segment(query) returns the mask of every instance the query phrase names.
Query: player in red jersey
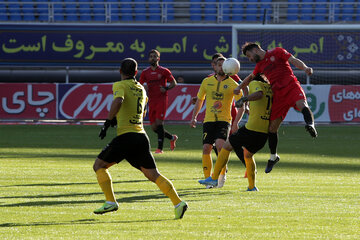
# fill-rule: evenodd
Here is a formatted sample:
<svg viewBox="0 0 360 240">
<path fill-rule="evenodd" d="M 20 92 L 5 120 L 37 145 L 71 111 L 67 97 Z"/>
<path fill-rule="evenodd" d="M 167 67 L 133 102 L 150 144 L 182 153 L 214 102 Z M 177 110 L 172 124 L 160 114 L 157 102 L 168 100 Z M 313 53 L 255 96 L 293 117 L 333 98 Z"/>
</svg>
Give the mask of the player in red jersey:
<svg viewBox="0 0 360 240">
<path fill-rule="evenodd" d="M 282 122 L 285 118 L 290 108 L 292 107 L 300 111 L 303 115 L 306 124 L 305 128 L 314 139 L 318 135 L 315 127 L 313 114 L 308 105 L 305 94 L 299 82 L 293 72 L 290 63 L 302 70 L 309 76 L 313 74 L 313 69 L 309 67 L 302 61 L 291 54 L 284 49 L 279 47 L 266 51 L 261 48 L 258 44 L 251 42 L 247 42 L 242 47 L 243 54 L 247 56 L 250 61 L 256 64 L 254 71 L 248 76 L 244 80 L 235 91 L 235 93 L 249 84 L 257 74 L 262 73 L 268 78 L 272 87 L 273 95 L 273 102 L 269 128 L 269 139 L 270 157 L 265 172 L 269 173 L 273 167 L 280 159 L 277 154 L 278 130 Z"/>
<path fill-rule="evenodd" d="M 152 48 L 149 53 L 149 60 L 150 66 L 143 70 L 141 74 L 139 82 L 144 86 L 148 94 L 149 102 L 149 118 L 152 130 L 158 135 L 158 147 L 155 153 L 163 153 L 163 143 L 166 136 L 170 141 L 170 149 L 174 150 L 176 146 L 176 142 L 178 138 L 177 135 L 173 135 L 164 129 L 164 121 L 166 113 L 168 98 L 168 91 L 178 85 L 170 70 L 159 65 L 160 57 L 160 52 Z"/>
</svg>

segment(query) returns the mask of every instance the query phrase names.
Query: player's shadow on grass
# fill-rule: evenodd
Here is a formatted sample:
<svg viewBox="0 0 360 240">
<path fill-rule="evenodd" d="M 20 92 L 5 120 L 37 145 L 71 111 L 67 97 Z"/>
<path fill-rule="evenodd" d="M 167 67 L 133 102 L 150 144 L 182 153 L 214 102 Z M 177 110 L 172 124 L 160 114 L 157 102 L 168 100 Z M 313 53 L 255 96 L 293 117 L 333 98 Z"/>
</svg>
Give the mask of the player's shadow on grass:
<svg viewBox="0 0 360 240">
<path fill-rule="evenodd" d="M 6 223 L 0 224 L 0 228 L 13 227 L 21 227 L 42 226 L 50 226 L 71 225 L 83 225 L 104 224 L 121 224 L 132 223 L 161 222 L 165 221 L 174 220 L 173 218 L 169 218 L 167 219 L 156 219 L 136 220 L 133 221 L 129 220 L 107 221 L 103 221 L 95 219 L 82 219 L 73 221 L 53 222 L 42 222 L 22 223 Z"/>
<path fill-rule="evenodd" d="M 29 158 L 33 159 L 34 158 L 50 158 L 69 159 L 95 159 L 95 158 L 94 154 L 83 154 L 85 153 L 77 154 L 68 154 L 61 152 L 55 154 L 43 153 L 20 153 L 18 152 L 14 153 L 6 152 L 6 154 L 1 156 L 0 154 L 0 159 L 3 158 L 20 158 L 24 159 Z"/>
<path fill-rule="evenodd" d="M 359 172 L 360 170 L 360 164 L 341 164 L 335 163 L 331 164 L 319 163 L 309 163 L 295 162 L 281 161 L 280 159 L 279 163 L 273 168 L 286 169 L 301 169 L 305 171 L 311 172 L 313 170 L 327 172 L 332 171 L 341 172 L 339 171 L 350 172 Z M 264 163 L 262 167 L 259 163 L 258 166 L 260 166 L 265 169 L 265 165 Z"/>
<path fill-rule="evenodd" d="M 81 185 L 89 185 L 98 184 L 97 182 L 87 183 L 77 183 L 71 182 L 73 183 L 46 183 L 28 184 L 24 184 L 10 185 L 0 186 L 0 188 L 3 187 L 27 187 L 42 186 L 47 187 L 62 186 Z M 149 182 L 149 181 L 145 179 L 146 180 L 130 180 L 118 181 L 114 181 L 113 184 L 130 183 L 136 183 L 145 182 Z"/>
<path fill-rule="evenodd" d="M 53 201 L 46 200 L 42 201 L 31 201 L 19 203 L 7 204 L 0 204 L 0 208 L 3 207 L 32 207 L 37 206 L 41 207 L 48 206 L 53 206 L 67 204 L 67 205 L 82 204 L 103 203 L 105 200 L 90 200 L 86 201 L 68 200 L 63 200 Z M 139 195 L 139 191 L 130 191 L 114 192 L 118 196 L 130 194 L 134 196 L 116 198 L 119 203 L 125 203 L 142 202 L 151 201 L 159 199 L 167 199 L 167 197 L 158 190 L 151 190 L 147 192 L 158 192 L 153 194 Z M 46 195 L 23 196 L 5 197 L 0 197 L 0 199 L 28 199 L 51 198 L 59 198 L 63 197 L 68 198 L 80 197 L 94 195 L 103 195 L 103 192 L 97 192 L 95 193 L 78 193 L 68 194 Z M 189 196 L 196 196 L 198 197 L 203 195 L 205 196 L 230 194 L 230 192 L 218 191 L 207 191 L 201 188 L 195 188 L 191 189 L 185 189 L 179 191 L 180 197 Z"/>
</svg>

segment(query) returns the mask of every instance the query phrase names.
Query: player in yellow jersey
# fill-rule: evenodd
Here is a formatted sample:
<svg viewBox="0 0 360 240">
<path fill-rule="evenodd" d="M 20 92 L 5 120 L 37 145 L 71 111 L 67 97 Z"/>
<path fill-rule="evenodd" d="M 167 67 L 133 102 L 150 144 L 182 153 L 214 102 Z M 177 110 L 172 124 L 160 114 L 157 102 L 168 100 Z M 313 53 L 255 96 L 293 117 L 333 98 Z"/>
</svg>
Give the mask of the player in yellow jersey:
<svg viewBox="0 0 360 240">
<path fill-rule="evenodd" d="M 214 169 L 212 177 L 209 177 L 204 180 L 199 180 L 199 183 L 208 186 L 218 186 L 218 180 L 221 169 L 227 164 L 230 152 L 234 149 L 238 157 L 245 160 L 249 185 L 247 191 L 258 191 L 256 184 L 256 164 L 253 155 L 258 151 L 264 147 L 268 137 L 268 131 L 272 102 L 272 92 L 271 87 L 265 76 L 258 74 L 249 85 L 249 95 L 240 99 L 236 104 L 237 107 L 241 107 L 245 102 L 249 101 L 250 114 L 247 123 L 235 133 L 231 135 L 224 145 L 219 154 Z"/>
<path fill-rule="evenodd" d="M 175 207 L 175 219 L 181 219 L 188 207 L 187 203 L 180 199 L 172 183 L 158 172 L 154 158 L 150 151 L 150 146 L 148 137 L 143 127 L 143 119 L 147 98 L 145 89 L 135 78 L 137 71 L 137 62 L 131 58 L 127 58 L 122 61 L 120 71 L 122 80 L 113 84 L 113 92 L 114 98 L 106 121 L 100 132 L 99 136 L 102 140 L 106 135 L 106 131 L 113 123 L 113 119 L 117 118 L 117 135 L 102 151 L 96 159 L 93 168 L 96 174 L 98 182 L 105 195 L 106 201 L 103 206 L 93 212 L 96 214 L 103 214 L 109 212 L 118 210 L 118 204 L 115 198 L 113 188 L 111 177 L 108 171 L 109 167 L 125 159 L 134 167 L 140 170 L 150 181 L 154 182 L 167 197 L 169 197 Z"/>
<path fill-rule="evenodd" d="M 222 65 L 225 59 L 224 57 L 219 57 L 216 62 L 215 69 L 215 75 L 209 76 L 203 80 L 199 89 L 190 124 L 191 127 L 195 127 L 197 122 L 197 117 L 206 97 L 206 109 L 203 127 L 203 151 L 202 160 L 203 170 L 205 178 L 209 177 L 211 175 L 212 165 L 211 152 L 214 142 L 219 153 L 228 136 L 232 119 L 231 114 L 231 108 L 234 97 L 235 96 L 240 99 L 241 95 L 234 95 L 233 90 L 237 88 L 238 83 L 224 73 L 222 69 Z M 217 187 L 222 187 L 226 178 L 226 167 L 225 165 L 221 175 L 221 181 Z M 236 117 L 231 128 L 233 133 L 237 131 L 240 118 Z"/>
</svg>

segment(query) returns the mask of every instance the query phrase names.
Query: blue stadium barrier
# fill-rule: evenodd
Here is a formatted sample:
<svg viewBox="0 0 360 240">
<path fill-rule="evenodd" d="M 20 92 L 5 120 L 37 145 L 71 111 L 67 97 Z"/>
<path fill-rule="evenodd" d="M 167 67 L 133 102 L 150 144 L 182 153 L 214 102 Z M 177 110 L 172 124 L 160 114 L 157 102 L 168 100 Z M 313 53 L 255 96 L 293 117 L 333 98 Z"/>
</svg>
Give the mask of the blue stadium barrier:
<svg viewBox="0 0 360 240">
<path fill-rule="evenodd" d="M 120 20 L 120 13 L 118 1 L 114 0 L 106 0 L 104 1 L 110 3 L 111 1 L 111 4 L 109 4 L 111 17 L 111 22 L 118 21 Z"/>
<path fill-rule="evenodd" d="M 69 21 L 77 21 L 78 19 L 78 14 L 76 2 L 75 2 L 71 0 L 64 0 L 65 4 L 65 10 L 66 20 Z"/>
<path fill-rule="evenodd" d="M 202 19 L 202 11 L 201 4 L 199 4 L 200 0 L 190 0 L 190 3 L 194 2 L 194 4 L 191 4 L 190 7 L 189 11 L 190 13 L 190 20 L 193 21 L 201 21 Z"/>
<path fill-rule="evenodd" d="M 105 21 L 105 4 L 104 0 L 93 0 L 93 17 L 94 21 L 106 22 Z"/>
<path fill-rule="evenodd" d="M 232 20 L 235 21 L 243 21 L 244 13 L 244 9 L 243 0 L 233 0 L 232 9 Z"/>
<path fill-rule="evenodd" d="M 322 3 L 327 2 L 327 0 L 315 0 L 315 5 L 314 16 L 313 20 L 321 22 L 329 20 L 325 17 L 328 15 L 328 11 L 327 6 Z"/>
<path fill-rule="evenodd" d="M 12 21 L 21 21 L 22 19 L 21 15 L 21 11 L 19 2 L 15 1 L 10 1 L 10 3 L 8 5 L 9 13 L 11 22 Z"/>
<path fill-rule="evenodd" d="M 263 21 L 265 9 L 266 11 L 266 15 L 265 17 L 267 21 L 270 21 L 272 13 L 272 8 L 271 4 L 272 0 L 261 0 L 259 1 L 263 4 L 261 4 L 260 20 Z"/>
<path fill-rule="evenodd" d="M 343 4 L 342 11 L 342 17 L 341 19 L 345 21 L 353 21 L 353 19 L 355 11 L 354 5 L 349 3 L 355 3 L 354 2 L 354 0 L 343 0 L 344 3 L 348 3 L 349 4 Z"/>
<path fill-rule="evenodd" d="M 143 2 L 147 1 L 145 0 L 134 0 L 134 3 L 139 3 L 134 6 L 135 17 L 135 21 L 146 21 L 147 19 L 147 11 L 146 6 Z M 144 4 L 141 4 L 142 3 Z"/>
<path fill-rule="evenodd" d="M 297 0 L 289 0 L 288 3 L 289 1 L 287 12 L 287 20 L 290 21 L 297 21 L 299 16 L 299 5 Z"/>
<path fill-rule="evenodd" d="M 222 17 L 223 21 L 227 22 L 228 21 L 230 20 L 230 16 L 231 12 L 230 7 L 230 1 L 228 0 L 219 0 L 220 3 L 222 3 Z"/>
<path fill-rule="evenodd" d="M 30 0 L 21 0 L 22 10 L 23 16 L 23 20 L 26 21 L 34 21 L 35 19 L 35 15 L 34 2 Z"/>
<path fill-rule="evenodd" d="M 133 9 L 130 3 L 128 3 L 132 1 L 130 0 L 120 0 L 120 12 L 121 20 L 124 21 L 133 21 Z"/>
<path fill-rule="evenodd" d="M 7 7 L 6 4 L 2 3 L 0 5 L 0 21 L 8 21 Z"/>
<path fill-rule="evenodd" d="M 36 10 L 36 11 L 38 18 L 39 21 L 49 21 L 49 5 L 47 0 L 35 0 Z"/>
<path fill-rule="evenodd" d="M 92 20 L 91 15 L 91 11 L 90 0 L 78 0 L 79 3 L 82 3 L 80 4 L 79 5 L 80 21 L 90 21 Z"/>
<path fill-rule="evenodd" d="M 246 20 L 251 22 L 256 21 L 260 13 L 259 9 L 256 3 L 259 1 L 257 0 L 248 0 L 245 2 L 250 3 L 246 5 L 246 9 L 245 12 L 246 16 Z"/>
<path fill-rule="evenodd" d="M 169 4 L 173 2 L 173 0 L 164 0 L 162 1 L 167 3 L 167 20 L 174 20 L 174 6 L 173 4 Z"/>
<path fill-rule="evenodd" d="M 206 3 L 204 7 L 204 20 L 209 21 L 216 21 L 217 17 L 217 11 L 216 0 L 205 0 L 205 4 Z"/>
<path fill-rule="evenodd" d="M 152 21 L 160 21 L 161 19 L 161 4 L 160 0 L 151 0 L 147 1 L 149 2 L 148 9 L 149 7 L 149 20 Z"/>
</svg>

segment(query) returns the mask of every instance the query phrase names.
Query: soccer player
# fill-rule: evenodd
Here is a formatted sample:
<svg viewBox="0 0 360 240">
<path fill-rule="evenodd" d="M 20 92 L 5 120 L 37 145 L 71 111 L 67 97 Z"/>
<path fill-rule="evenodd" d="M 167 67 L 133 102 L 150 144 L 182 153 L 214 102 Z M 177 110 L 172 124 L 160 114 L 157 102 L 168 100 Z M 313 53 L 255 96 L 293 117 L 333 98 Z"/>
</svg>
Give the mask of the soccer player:
<svg viewBox="0 0 360 240">
<path fill-rule="evenodd" d="M 245 102 L 249 101 L 250 113 L 247 123 L 236 132 L 230 136 L 223 146 L 218 156 L 212 177 L 209 177 L 204 180 L 199 180 L 199 183 L 208 186 L 218 186 L 218 180 L 221 169 L 227 164 L 229 158 L 230 152 L 234 149 L 239 159 L 244 159 L 246 163 L 246 168 L 249 185 L 246 191 L 258 191 L 256 184 L 256 166 L 254 158 L 254 154 L 264 147 L 268 137 L 269 120 L 272 102 L 272 92 L 271 87 L 267 81 L 266 77 L 262 76 L 258 74 L 249 85 L 249 95 L 241 98 L 236 104 L 237 107 L 241 107 Z M 242 114 L 241 109 L 238 114 Z"/>
<path fill-rule="evenodd" d="M 216 62 L 215 69 L 215 75 L 209 76 L 203 80 L 199 89 L 190 124 L 191 127 L 196 127 L 197 119 L 196 119 L 206 97 L 206 109 L 203 127 L 203 146 L 202 165 L 205 178 L 210 177 L 212 166 L 211 152 L 214 142 L 218 152 L 219 152 L 227 138 L 229 133 L 231 120 L 231 107 L 234 97 L 234 91 L 239 84 L 233 79 L 225 74 L 222 69 L 222 65 L 225 59 L 224 57 L 219 57 Z M 226 166 L 222 170 L 218 187 L 222 187 L 226 179 Z M 236 118 L 231 128 L 233 132 L 237 131 L 240 118 Z M 239 98 L 243 95 L 240 94 L 235 97 Z"/>
<path fill-rule="evenodd" d="M 211 65 L 214 71 L 215 72 L 207 76 L 209 77 L 216 74 L 216 70 L 215 70 L 217 59 L 220 57 L 225 57 L 220 53 L 215 53 L 212 57 Z M 232 121 L 231 124 L 234 124 L 234 120 L 236 119 L 237 112 L 238 112 L 237 108 L 235 106 L 234 102 L 233 102 L 231 110 Z M 233 79 L 238 83 L 241 83 L 241 79 L 240 78 L 236 73 L 235 75 L 229 76 Z M 248 89 L 247 87 L 243 89 L 243 92 L 245 96 L 248 94 Z M 197 97 L 193 97 L 192 100 L 192 104 L 195 104 L 197 99 Z M 218 153 L 216 147 L 213 147 L 213 149 L 217 156 Z M 243 162 L 243 163 L 245 167 L 245 162 Z M 246 177 L 246 173 L 245 171 L 245 176 L 243 177 Z M 246 110 L 246 106 L 247 106 L 246 104 L 245 108 Z M 230 134 L 232 133 L 230 130 Z"/>
<path fill-rule="evenodd" d="M 109 167 L 125 159 L 134 167 L 140 170 L 150 181 L 154 182 L 167 197 L 169 197 L 175 207 L 175 219 L 182 218 L 188 206 L 186 202 L 182 201 L 179 197 L 172 183 L 158 171 L 153 156 L 150 151 L 150 146 L 148 137 L 143 127 L 143 117 L 147 98 L 145 89 L 135 78 L 137 71 L 137 62 L 131 58 L 127 58 L 122 61 L 120 71 L 122 81 L 114 82 L 113 89 L 114 98 L 106 121 L 100 132 L 99 136 L 102 140 L 106 135 L 107 129 L 112 125 L 117 124 L 117 135 L 102 151 L 96 159 L 93 168 L 96 174 L 98 182 L 105 195 L 106 201 L 103 206 L 93 212 L 96 214 L 103 214 L 109 212 L 118 210 L 118 204 L 115 198 L 113 188 L 111 177 L 108 171 Z M 114 122 L 116 116 L 117 122 Z"/>
<path fill-rule="evenodd" d="M 158 146 L 155 152 L 157 154 L 163 154 L 163 143 L 165 137 L 170 140 L 170 148 L 172 151 L 175 149 L 178 136 L 171 134 L 164 129 L 164 121 L 166 113 L 168 98 L 168 91 L 178 85 L 170 70 L 159 65 L 160 57 L 160 52 L 152 48 L 149 53 L 149 60 L 150 66 L 142 71 L 139 82 L 144 86 L 148 94 L 149 100 L 149 118 L 152 130 L 157 133 L 158 139 Z M 166 84 L 169 83 L 169 86 Z"/>
<path fill-rule="evenodd" d="M 266 51 L 261 48 L 258 44 L 251 42 L 247 42 L 242 47 L 243 54 L 247 56 L 250 61 L 256 64 L 254 71 L 248 76 L 244 80 L 235 91 L 235 94 L 250 83 L 258 73 L 263 73 L 267 78 L 271 85 L 273 93 L 273 105 L 270 118 L 269 133 L 269 141 L 270 155 L 265 172 L 269 173 L 280 158 L 277 154 L 278 134 L 278 130 L 282 122 L 285 118 L 290 108 L 293 107 L 302 113 L 306 124 L 305 128 L 313 138 L 317 137 L 317 132 L 315 128 L 313 114 L 308 105 L 305 94 L 299 82 L 293 72 L 290 66 L 290 62 L 299 69 L 304 70 L 307 75 L 313 75 L 313 69 L 309 67 L 302 61 L 291 54 L 284 49 L 279 47 Z"/>
</svg>

